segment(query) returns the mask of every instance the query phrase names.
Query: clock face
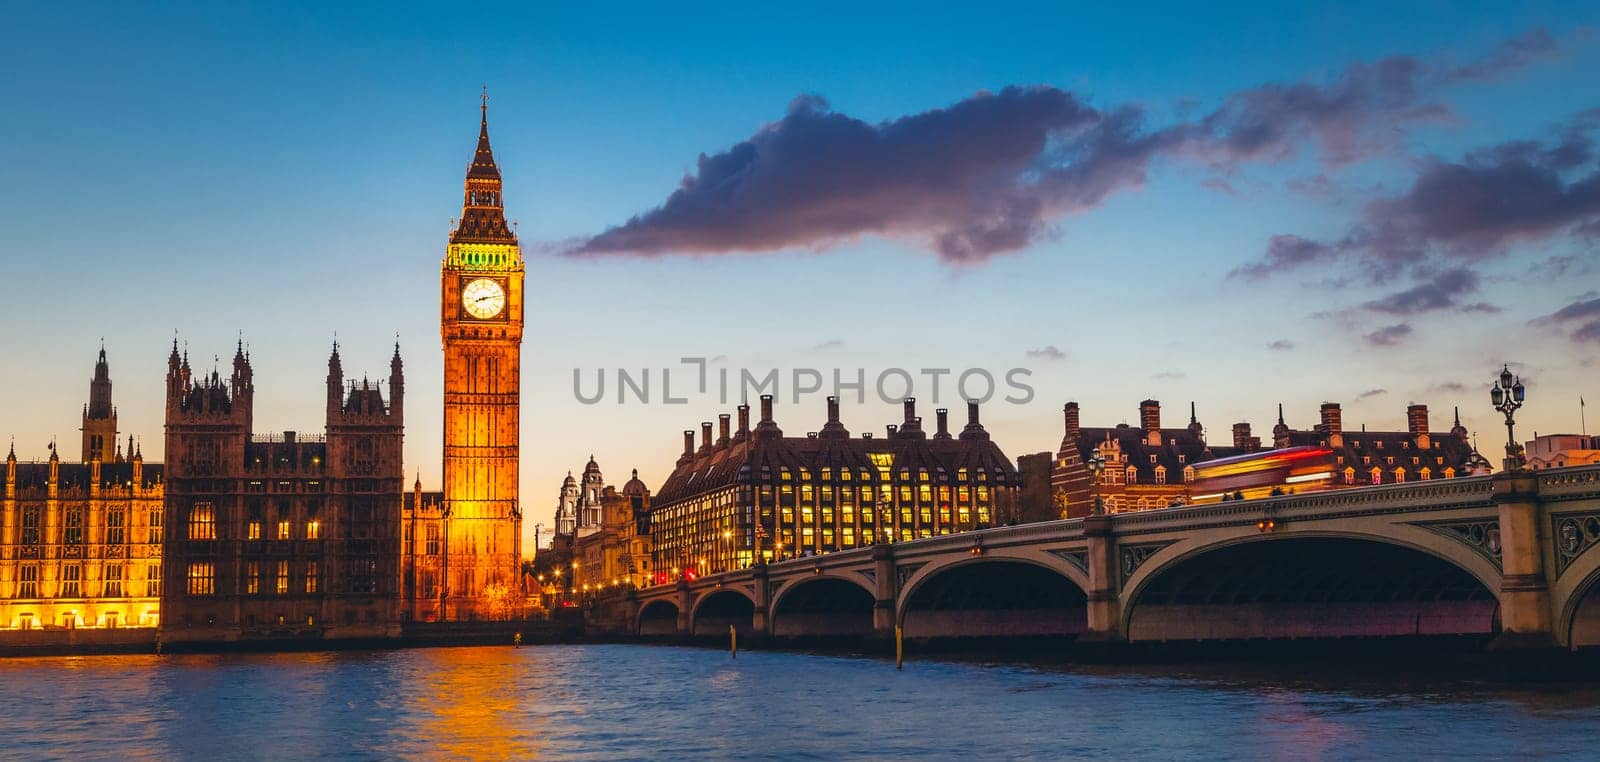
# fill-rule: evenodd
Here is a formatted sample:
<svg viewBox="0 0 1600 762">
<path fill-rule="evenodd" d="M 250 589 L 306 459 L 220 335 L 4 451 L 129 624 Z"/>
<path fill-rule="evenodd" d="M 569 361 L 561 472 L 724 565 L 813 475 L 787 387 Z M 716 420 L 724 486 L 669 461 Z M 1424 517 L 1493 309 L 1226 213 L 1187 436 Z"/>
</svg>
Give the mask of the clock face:
<svg viewBox="0 0 1600 762">
<path fill-rule="evenodd" d="M 505 305 L 505 294 L 500 284 L 492 279 L 480 278 L 468 282 L 462 291 L 463 306 L 467 313 L 478 319 L 489 319 L 500 315 Z"/>
</svg>

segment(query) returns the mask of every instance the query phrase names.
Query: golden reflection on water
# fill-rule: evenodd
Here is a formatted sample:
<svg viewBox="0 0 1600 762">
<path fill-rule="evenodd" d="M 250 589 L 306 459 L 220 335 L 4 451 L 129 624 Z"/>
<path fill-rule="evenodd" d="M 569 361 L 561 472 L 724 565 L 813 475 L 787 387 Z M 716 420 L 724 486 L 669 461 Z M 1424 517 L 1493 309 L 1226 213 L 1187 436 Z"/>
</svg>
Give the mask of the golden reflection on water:
<svg viewBox="0 0 1600 762">
<path fill-rule="evenodd" d="M 425 749 L 407 748 L 407 752 L 462 758 L 487 759 L 529 759 L 541 757 L 544 721 L 534 712 L 525 711 L 525 701 L 544 701 L 537 678 L 541 669 L 530 669 L 527 663 L 533 648 L 482 647 L 428 649 L 407 676 L 406 692 L 414 702 L 413 727 L 400 729 L 411 742 L 427 745 Z"/>
</svg>

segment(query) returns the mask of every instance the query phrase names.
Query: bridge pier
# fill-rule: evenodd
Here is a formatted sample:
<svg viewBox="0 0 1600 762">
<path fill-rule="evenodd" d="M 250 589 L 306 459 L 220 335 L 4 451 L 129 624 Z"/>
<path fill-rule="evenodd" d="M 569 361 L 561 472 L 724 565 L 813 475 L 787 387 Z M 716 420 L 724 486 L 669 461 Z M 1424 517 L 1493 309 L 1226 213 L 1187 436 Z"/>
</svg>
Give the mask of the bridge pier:
<svg viewBox="0 0 1600 762">
<path fill-rule="evenodd" d="M 1500 650 L 1560 647 L 1554 632 L 1549 577 L 1545 560 L 1545 548 L 1549 541 L 1540 530 L 1549 520 L 1539 498 L 1537 477 L 1531 471 L 1499 473 L 1492 477 L 1493 496 L 1498 509 L 1502 565 L 1502 579 L 1499 594 L 1502 632 L 1489 647 Z"/>
<path fill-rule="evenodd" d="M 892 544 L 878 544 L 873 546 L 871 556 L 873 563 L 875 582 L 875 599 L 873 611 L 873 634 L 875 638 L 892 641 L 896 627 L 897 577 Z"/>
<path fill-rule="evenodd" d="M 770 587 L 767 567 L 765 563 L 760 563 L 751 568 L 754 581 L 753 596 L 754 606 L 752 616 L 752 626 L 751 640 L 753 645 L 765 642 L 770 634 Z"/>
<path fill-rule="evenodd" d="M 1087 631 L 1077 639 L 1080 644 L 1109 644 L 1124 643 L 1127 639 L 1122 627 L 1122 614 L 1119 585 L 1119 570 L 1116 538 L 1113 533 L 1112 522 L 1110 515 L 1097 515 L 1084 518 L 1084 535 L 1087 540 L 1087 568 L 1090 584 L 1087 593 Z"/>
<path fill-rule="evenodd" d="M 679 638 L 688 638 L 692 633 L 693 612 L 694 596 L 686 579 L 681 579 L 677 583 L 678 611 L 676 630 Z"/>
</svg>

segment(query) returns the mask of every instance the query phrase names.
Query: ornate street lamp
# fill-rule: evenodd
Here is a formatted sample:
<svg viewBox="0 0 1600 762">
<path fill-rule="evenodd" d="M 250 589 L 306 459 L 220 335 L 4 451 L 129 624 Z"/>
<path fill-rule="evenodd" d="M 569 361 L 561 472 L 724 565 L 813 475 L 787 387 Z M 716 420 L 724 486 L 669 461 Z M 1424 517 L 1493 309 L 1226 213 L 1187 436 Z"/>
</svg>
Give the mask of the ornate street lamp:
<svg viewBox="0 0 1600 762">
<path fill-rule="evenodd" d="M 1091 515 L 1103 515 L 1105 511 L 1101 494 L 1101 485 L 1100 476 L 1106 467 L 1106 461 L 1097 448 L 1086 461 L 1086 465 L 1090 473 L 1093 498 L 1091 510 Z"/>
<path fill-rule="evenodd" d="M 1505 471 L 1516 471 L 1525 468 L 1523 449 L 1516 441 L 1514 433 L 1514 412 L 1523 405 L 1525 398 L 1525 388 L 1520 379 L 1509 371 L 1509 366 L 1505 365 L 1496 382 L 1492 384 L 1490 394 L 1493 407 L 1504 414 L 1508 437 L 1506 448 Z"/>
</svg>

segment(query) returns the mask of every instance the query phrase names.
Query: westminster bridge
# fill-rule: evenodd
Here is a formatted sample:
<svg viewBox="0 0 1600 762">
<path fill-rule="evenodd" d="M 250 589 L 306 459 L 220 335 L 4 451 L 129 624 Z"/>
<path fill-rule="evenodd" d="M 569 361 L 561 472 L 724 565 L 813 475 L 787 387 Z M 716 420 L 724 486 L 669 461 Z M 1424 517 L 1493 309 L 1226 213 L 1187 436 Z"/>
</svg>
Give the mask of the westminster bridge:
<svg viewBox="0 0 1600 762">
<path fill-rule="evenodd" d="M 1492 635 L 1498 647 L 1576 647 L 1600 645 L 1600 505 L 1600 466 L 1408 483 L 1029 524 L 874 546 L 785 561 L 617 594 L 595 602 L 592 623 L 637 635 L 663 637 L 726 636 L 731 625 L 744 638 L 891 637 L 898 626 L 906 639 L 1012 636 L 1072 636 L 1084 643 L 1433 635 Z"/>
</svg>

